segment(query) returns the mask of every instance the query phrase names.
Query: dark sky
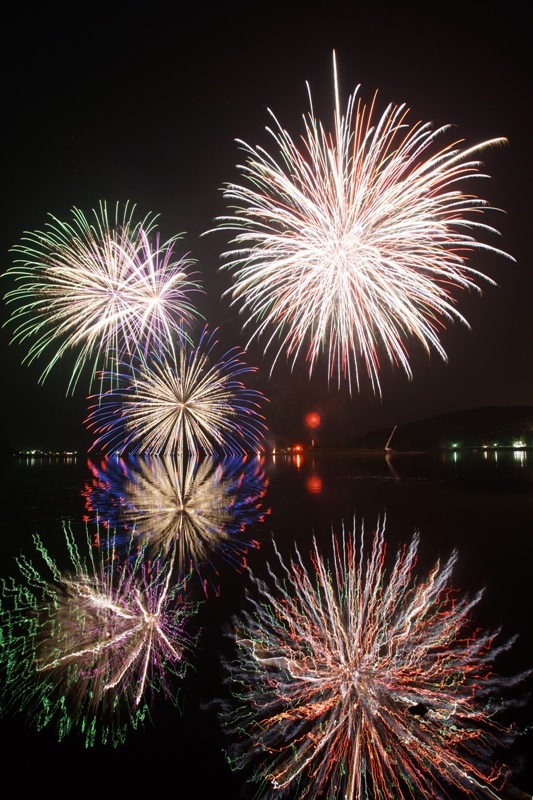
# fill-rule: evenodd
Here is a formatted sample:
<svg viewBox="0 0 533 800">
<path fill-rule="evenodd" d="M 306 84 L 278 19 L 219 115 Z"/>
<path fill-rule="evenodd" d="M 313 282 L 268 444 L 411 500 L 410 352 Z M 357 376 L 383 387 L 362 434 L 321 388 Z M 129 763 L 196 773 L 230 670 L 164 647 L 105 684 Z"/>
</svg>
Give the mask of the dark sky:
<svg viewBox="0 0 533 800">
<path fill-rule="evenodd" d="M 527 187 L 531 185 L 529 104 L 530 75 L 528 27 L 518 2 L 441 5 L 425 14 L 399 3 L 393 12 L 386 4 L 331 2 L 312 12 L 310 4 L 289 2 L 196 4 L 187 12 L 181 3 L 154 2 L 138 6 L 122 3 L 77 5 L 74 16 L 49 3 L 30 13 L 26 5 L 14 5 L 2 48 L 4 129 L 2 180 L 4 208 L 1 242 L 4 269 L 12 263 L 11 249 L 25 231 L 42 228 L 49 212 L 66 220 L 73 205 L 89 212 L 100 200 L 136 202 L 140 213 L 159 212 L 163 237 L 186 230 L 186 247 L 197 260 L 207 294 L 199 305 L 211 326 L 220 325 L 227 343 L 245 345 L 236 312 L 220 294 L 231 285 L 229 275 L 217 272 L 227 237 L 222 232 L 199 238 L 225 209 L 220 186 L 238 177 L 235 164 L 241 161 L 235 138 L 269 147 L 267 107 L 296 138 L 302 130 L 301 116 L 309 109 L 305 84 L 309 80 L 317 113 L 328 128 L 332 115 L 332 50 L 336 50 L 343 99 L 360 83 L 363 98 L 370 101 L 377 88 L 380 111 L 389 102 L 408 104 L 411 119 L 458 125 L 453 137 L 464 137 L 469 145 L 498 136 L 508 137 L 509 145 L 484 152 L 483 159 L 492 180 L 475 185 L 479 194 L 507 212 L 486 217 L 503 235 L 496 243 L 516 258 L 517 264 L 488 254 L 470 262 L 497 282 L 498 287 L 484 286 L 483 296 L 462 294 L 457 305 L 473 327 L 452 326 L 441 337 L 450 362 L 411 349 L 414 381 L 385 365 L 381 375 L 383 399 L 374 396 L 367 381 L 353 398 L 326 383 L 320 371 L 308 382 L 305 368 L 292 374 L 281 364 L 267 382 L 271 359 L 254 347 L 246 358 L 258 366 L 269 399 L 268 420 L 274 435 L 301 436 L 304 412 L 316 407 L 323 414 L 322 442 L 463 408 L 533 403 L 531 298 L 533 282 L 525 240 L 531 226 Z M 3 362 L 1 443 L 17 447 L 74 447 L 86 441 L 82 421 L 86 412 L 85 388 L 81 383 L 75 398 L 65 399 L 69 370 L 58 367 L 41 388 L 37 380 L 45 363 L 23 366 L 24 346 L 9 345 L 11 328 L 2 329 L 0 343 Z M 3 278 L 2 294 L 12 286 Z"/>
</svg>

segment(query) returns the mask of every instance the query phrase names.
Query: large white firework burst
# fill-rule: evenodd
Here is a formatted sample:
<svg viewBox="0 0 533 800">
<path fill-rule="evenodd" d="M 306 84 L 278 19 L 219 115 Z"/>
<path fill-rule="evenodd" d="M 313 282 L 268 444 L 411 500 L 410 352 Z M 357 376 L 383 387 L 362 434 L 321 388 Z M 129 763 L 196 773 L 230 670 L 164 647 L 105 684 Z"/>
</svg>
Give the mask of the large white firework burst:
<svg viewBox="0 0 533 800">
<path fill-rule="evenodd" d="M 335 67 L 335 107 L 333 133 L 327 132 L 314 114 L 312 103 L 301 142 L 297 143 L 272 114 L 276 128 L 271 133 L 277 154 L 239 142 L 248 158 L 241 167 L 245 183 L 227 185 L 224 196 L 235 203 L 233 214 L 219 218 L 219 227 L 236 233 L 232 248 L 223 255 L 235 282 L 230 294 L 246 318 L 245 327 L 253 329 L 251 339 L 267 336 L 265 351 L 277 341 L 274 365 L 282 352 L 293 363 L 302 356 L 308 361 L 310 376 L 322 350 L 327 353 L 329 374 L 359 387 L 361 364 L 366 369 L 375 391 L 380 392 L 381 353 L 412 377 L 407 346 L 413 339 L 447 359 L 438 334 L 453 319 L 468 324 L 455 305 L 455 289 L 478 289 L 478 279 L 492 280 L 466 265 L 469 252 L 479 249 L 501 252 L 476 240 L 476 234 L 494 230 L 478 219 L 487 202 L 460 189 L 465 178 L 482 177 L 475 153 L 504 139 L 497 139 L 463 150 L 461 140 L 436 150 L 435 143 L 450 127 L 434 130 L 430 124 L 408 124 L 406 105 L 389 105 L 381 117 L 375 115 L 374 103 L 367 109 L 355 93 L 349 98 L 345 115 L 341 112 Z"/>
<path fill-rule="evenodd" d="M 152 349 L 173 349 L 173 337 L 183 335 L 184 325 L 197 316 L 188 296 L 200 287 L 190 274 L 191 260 L 175 253 L 176 242 L 181 238 L 181 233 L 162 243 L 155 231 L 155 217 L 151 214 L 138 223 L 134 220 L 135 206 L 117 204 L 112 215 L 103 201 L 88 218 L 77 208 L 72 209 L 72 222 L 62 222 L 52 216 L 44 231 L 28 232 L 12 250 L 20 255 L 5 275 L 15 278 L 17 286 L 5 295 L 6 302 L 15 306 L 9 321 L 16 325 L 13 341 L 32 342 L 25 360 L 30 362 L 50 351 L 52 356 L 41 376 L 43 381 L 56 363 L 69 351 L 77 353 L 68 389 L 73 389 L 87 364 L 93 375 L 101 369 L 114 378 L 119 362 L 140 354 L 144 356 Z"/>
<path fill-rule="evenodd" d="M 423 581 L 414 577 L 419 536 L 398 552 L 390 567 L 387 563 L 383 524 L 366 543 L 364 533 L 333 536 L 333 560 L 325 560 L 314 541 L 309 567 L 298 553 L 288 565 L 279 554 L 279 570 L 270 570 L 269 582 L 257 579 L 244 611 L 235 619 L 233 635 L 239 654 L 227 661 L 227 676 L 233 699 L 223 705 L 222 724 L 234 741 L 230 753 L 237 768 L 251 762 L 265 798 L 284 796 L 352 800 L 404 800 L 426 797 L 448 800 L 456 793 L 496 800 L 509 773 L 494 758 L 495 747 L 510 743 L 513 734 L 495 719 L 503 706 L 502 689 L 523 679 L 524 675 L 505 680 L 494 673 L 493 661 L 511 642 L 494 646 L 495 633 L 472 629 L 469 616 L 482 595 L 463 596 L 449 585 L 456 552 L 443 564 L 437 563 Z"/>
</svg>

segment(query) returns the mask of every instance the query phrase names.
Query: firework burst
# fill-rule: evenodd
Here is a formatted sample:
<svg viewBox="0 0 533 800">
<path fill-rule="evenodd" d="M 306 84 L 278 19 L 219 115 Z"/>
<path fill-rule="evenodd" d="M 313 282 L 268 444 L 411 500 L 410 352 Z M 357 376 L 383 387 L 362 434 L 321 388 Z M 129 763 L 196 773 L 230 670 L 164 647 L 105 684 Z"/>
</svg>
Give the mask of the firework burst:
<svg viewBox="0 0 533 800">
<path fill-rule="evenodd" d="M 90 365 L 92 373 L 105 368 L 113 377 L 119 362 L 137 355 L 145 356 L 151 348 L 172 349 L 173 335 L 183 335 L 183 324 L 191 321 L 196 315 L 188 297 L 200 286 L 188 276 L 192 262 L 185 257 L 176 257 L 174 251 L 179 234 L 163 244 L 154 232 L 155 218 L 149 215 L 141 222 L 134 222 L 134 207 L 116 205 L 114 219 L 110 220 L 106 204 L 102 202 L 89 219 L 77 208 L 72 209 L 73 222 L 63 223 L 52 216 L 44 232 L 26 233 L 21 243 L 12 249 L 20 256 L 6 274 L 17 281 L 17 287 L 5 295 L 6 301 L 15 307 L 9 321 L 16 325 L 13 341 L 32 342 L 25 360 L 30 363 L 46 351 L 54 354 L 40 377 L 43 381 L 57 362 L 69 351 L 77 352 L 69 388 L 74 388 L 85 365 Z"/>
<path fill-rule="evenodd" d="M 456 289 L 477 289 L 478 280 L 493 281 L 466 265 L 468 254 L 475 250 L 501 252 L 476 240 L 475 235 L 494 230 L 478 220 L 488 203 L 459 189 L 466 178 L 481 177 L 479 162 L 471 159 L 480 149 L 505 140 L 497 139 L 464 150 L 459 140 L 435 152 L 435 143 L 450 127 L 433 130 L 429 124 L 408 124 L 406 107 L 390 105 L 379 119 L 375 115 L 374 102 L 368 110 L 354 94 L 349 98 L 345 115 L 341 113 L 335 69 L 336 104 L 332 134 L 328 133 L 314 114 L 312 104 L 300 147 L 274 117 L 275 130 L 269 130 L 279 155 L 239 142 L 248 158 L 242 169 L 244 185 L 228 184 L 224 196 L 236 204 L 234 214 L 219 218 L 219 228 L 235 232 L 234 248 L 223 254 L 234 277 L 233 302 L 240 305 L 253 339 L 267 335 L 266 350 L 278 341 L 274 364 L 284 351 L 293 364 L 302 356 L 308 361 L 310 376 L 322 351 L 327 352 L 329 375 L 359 388 L 361 364 L 369 375 L 375 392 L 380 391 L 380 351 L 412 377 L 407 347 L 413 339 L 447 359 L 438 335 L 446 323 L 455 320 L 468 324 L 455 306 Z"/>
<path fill-rule="evenodd" d="M 324 561 L 315 542 L 311 555 L 312 571 L 306 568 L 299 554 L 287 567 L 279 555 L 282 580 L 270 571 L 273 588 L 256 578 L 254 597 L 248 596 L 248 609 L 235 622 L 235 636 L 240 659 L 228 662 L 228 682 L 236 698 L 221 716 L 224 727 L 237 740 L 233 754 L 236 767 L 252 762 L 267 797 L 280 796 L 290 791 L 299 797 L 357 800 L 394 800 L 420 797 L 449 798 L 456 788 L 473 796 L 495 798 L 508 773 L 492 759 L 495 746 L 510 743 L 513 734 L 494 719 L 502 704 L 500 690 L 521 680 L 523 675 L 511 680 L 498 678 L 493 671 L 493 659 L 512 643 L 494 647 L 495 634 L 469 630 L 470 614 L 481 594 L 469 599 L 450 588 L 450 576 L 457 557 L 455 552 L 444 565 L 437 563 L 424 582 L 413 578 L 419 538 L 398 552 L 395 563 L 387 569 L 384 527 L 380 527 L 367 553 L 363 534 L 334 536 L 332 563 Z"/>
<path fill-rule="evenodd" d="M 237 348 L 230 350 L 220 360 L 213 357 L 217 342 L 205 329 L 196 348 L 181 347 L 176 356 L 155 355 L 149 367 L 143 360 L 125 391 L 114 390 L 99 398 L 86 421 L 99 435 L 92 448 L 103 447 L 110 451 L 166 455 L 177 453 L 193 455 L 221 452 L 230 455 L 244 454 L 247 450 L 258 450 L 265 428 L 258 401 L 264 398 L 259 391 L 246 388 L 240 379 L 242 375 L 256 372 L 241 361 Z"/>
<path fill-rule="evenodd" d="M 83 736 L 86 746 L 92 746 L 98 740 L 115 744 L 123 742 L 129 727 L 135 728 L 150 716 L 151 697 L 157 690 L 175 702 L 177 695 L 170 682 L 183 676 L 187 666 L 187 653 L 195 642 L 185 629 L 195 609 L 183 600 L 183 581 L 171 580 L 173 561 L 144 562 L 142 548 L 130 549 L 130 556 L 122 566 L 118 566 L 114 543 L 110 540 L 100 545 L 99 536 L 89 549 L 89 559 L 82 559 L 70 529 L 64 528 L 73 570 L 67 573 L 61 571 L 39 539 L 35 537 L 36 546 L 50 572 L 51 579 L 44 579 L 33 564 L 23 556 L 16 560 L 25 582 L 19 585 L 13 580 L 3 582 L 4 605 L 0 610 L 4 643 L 0 658 L 5 675 L 0 706 L 3 711 L 26 711 L 38 731 L 55 721 L 60 740 L 73 729 Z"/>
</svg>

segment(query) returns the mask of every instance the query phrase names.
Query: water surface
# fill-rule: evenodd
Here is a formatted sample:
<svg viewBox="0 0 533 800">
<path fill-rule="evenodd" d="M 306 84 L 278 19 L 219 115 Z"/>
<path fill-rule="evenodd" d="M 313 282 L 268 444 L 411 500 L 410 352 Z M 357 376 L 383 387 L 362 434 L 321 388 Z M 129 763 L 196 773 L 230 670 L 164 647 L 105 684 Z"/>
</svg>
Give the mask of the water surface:
<svg viewBox="0 0 533 800">
<path fill-rule="evenodd" d="M 247 568 L 266 577 L 266 561 L 274 563 L 273 540 L 285 559 L 294 553 L 295 545 L 303 555 L 308 552 L 313 534 L 324 551 L 329 552 L 332 531 L 363 525 L 368 534 L 385 518 L 391 559 L 397 546 L 410 540 L 415 530 L 421 533 L 418 570 L 422 578 L 438 557 L 446 558 L 456 547 L 460 555 L 453 581 L 463 591 L 474 592 L 486 586 L 484 597 L 476 611 L 476 622 L 487 628 L 502 627 L 504 637 L 519 633 L 518 642 L 498 666 L 506 675 L 533 666 L 530 645 L 533 633 L 531 565 L 533 561 L 533 455 L 528 452 L 499 451 L 495 452 L 451 452 L 423 455 L 288 455 L 264 458 L 260 466 L 264 490 L 255 499 L 262 512 L 249 515 L 251 521 L 240 539 L 250 544 L 239 570 L 218 552 L 212 552 L 209 581 L 219 585 L 204 598 L 199 580 L 192 592 L 204 600 L 197 623 L 204 629 L 192 660 L 194 669 L 184 681 L 181 716 L 170 704 L 156 703 L 153 726 L 131 734 L 123 747 L 115 750 L 99 746 L 86 750 L 74 734 L 59 743 L 53 729 L 35 733 L 24 717 L 4 718 L 0 724 L 7 741 L 3 749 L 5 770 L 10 771 L 20 753 L 31 767 L 17 774 L 19 789 L 37 793 L 46 788 L 89 797 L 98 791 L 108 797 L 127 791 L 165 791 L 160 781 L 171 780 L 178 794 L 184 792 L 183 779 L 194 775 L 199 797 L 238 796 L 243 776 L 230 773 L 223 751 L 225 744 L 214 712 L 205 706 L 222 692 L 219 656 L 230 644 L 221 634 L 242 602 Z M 33 534 L 37 531 L 53 557 L 66 562 L 62 524 L 67 519 L 82 540 L 87 519 L 92 520 L 96 512 L 89 499 L 97 496 L 98 477 L 106 462 L 80 460 L 15 460 L 3 465 L 3 487 L 1 576 L 18 575 L 13 557 L 21 553 L 34 556 Z M 532 792 L 532 764 L 526 760 L 533 747 L 531 731 L 514 746 L 511 759 L 526 759 L 524 770 L 514 783 Z M 533 721 L 531 702 L 516 714 L 522 726 Z M 100 774 L 105 765 L 105 785 Z"/>
</svg>

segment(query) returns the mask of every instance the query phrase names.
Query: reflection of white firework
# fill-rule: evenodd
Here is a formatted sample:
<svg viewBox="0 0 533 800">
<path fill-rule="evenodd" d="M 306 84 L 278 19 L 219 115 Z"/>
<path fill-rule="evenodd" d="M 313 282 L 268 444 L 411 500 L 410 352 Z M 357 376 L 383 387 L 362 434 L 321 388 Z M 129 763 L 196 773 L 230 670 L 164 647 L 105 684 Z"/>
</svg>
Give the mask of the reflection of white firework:
<svg viewBox="0 0 533 800">
<path fill-rule="evenodd" d="M 454 789 L 471 796 L 496 798 L 508 771 L 494 760 L 494 748 L 512 741 L 512 733 L 493 718 L 504 704 L 500 697 L 503 687 L 515 684 L 523 675 L 510 680 L 497 677 L 492 666 L 495 658 L 510 643 L 494 648 L 494 634 L 469 629 L 470 612 L 481 596 L 461 597 L 449 584 L 456 553 L 442 567 L 438 562 L 425 580 L 414 580 L 418 538 L 400 551 L 390 569 L 386 568 L 384 530 L 375 532 L 371 549 L 367 554 L 362 534 L 334 537 L 332 563 L 326 563 L 314 542 L 309 570 L 299 555 L 287 566 L 280 557 L 281 579 L 270 573 L 272 587 L 257 579 L 246 610 L 235 622 L 235 637 L 240 656 L 228 663 L 228 682 L 239 706 L 224 707 L 221 724 L 238 740 L 235 744 L 235 766 L 259 759 L 255 776 L 264 781 L 262 797 L 278 797 L 291 790 L 291 797 L 355 800 L 412 800 L 415 796 L 448 799 Z"/>
<path fill-rule="evenodd" d="M 151 458 L 125 461 L 105 460 L 99 469 L 92 464 L 95 489 L 87 487 L 86 495 L 90 503 L 90 510 L 105 518 L 108 507 L 114 524 L 124 525 L 132 530 L 148 553 L 174 554 L 179 567 L 192 565 L 205 583 L 209 573 L 208 566 L 217 554 L 237 568 L 245 566 L 248 548 L 259 546 L 256 540 L 246 538 L 246 529 L 263 518 L 262 499 L 267 488 L 263 471 L 258 460 L 235 459 L 216 462 L 208 459 L 200 461 L 189 459 L 185 468 L 170 458 Z"/>
<path fill-rule="evenodd" d="M 194 609 L 181 598 L 182 584 L 171 580 L 173 561 L 144 562 L 142 549 L 136 548 L 136 553 L 121 567 L 117 566 L 114 546 L 111 542 L 90 549 L 88 562 L 81 558 L 71 531 L 64 531 L 74 571 L 70 574 L 61 572 L 37 537 L 36 545 L 52 574 L 52 582 L 43 579 L 31 562 L 22 557 L 17 560 L 27 585 L 10 584 L 8 593 L 15 598 L 15 609 L 2 609 L 2 617 L 9 631 L 20 630 L 21 634 L 8 637 L 2 656 L 7 672 L 2 705 L 17 711 L 26 708 L 39 729 L 55 719 L 60 739 L 72 728 L 80 729 L 89 747 L 100 736 L 104 742 L 110 739 L 116 744 L 124 739 L 129 724 L 136 728 L 149 713 L 147 693 L 161 689 L 167 697 L 175 698 L 167 676 L 181 677 L 188 664 L 184 653 L 194 642 L 184 629 Z"/>
<path fill-rule="evenodd" d="M 212 356 L 217 341 L 205 329 L 195 350 L 182 347 L 176 357 L 160 353 L 149 365 L 141 363 L 127 390 L 114 390 L 99 398 L 88 419 L 88 423 L 99 435 L 92 448 L 103 447 L 111 451 L 166 455 L 179 453 L 196 455 L 202 453 L 210 455 L 218 451 L 230 455 L 242 454 L 249 450 L 256 450 L 262 440 L 265 427 L 258 403 L 263 397 L 259 391 L 245 388 L 240 376 L 256 371 L 240 360 L 236 347 L 217 360 Z"/>
<path fill-rule="evenodd" d="M 327 351 L 329 374 L 359 385 L 360 364 L 366 369 L 375 390 L 379 390 L 380 350 L 411 377 L 408 350 L 409 340 L 418 340 L 428 352 L 433 347 L 444 360 L 446 356 L 438 334 L 449 320 L 466 321 L 455 307 L 455 289 L 477 289 L 476 282 L 485 276 L 467 266 L 467 257 L 474 249 L 499 251 L 474 239 L 474 234 L 493 230 L 478 220 L 487 202 L 458 188 L 465 179 L 481 175 L 474 154 L 500 139 L 463 150 L 459 141 L 430 154 L 437 138 L 447 131 L 447 127 L 434 131 L 427 125 L 408 126 L 406 106 L 389 106 L 381 118 L 375 119 L 374 102 L 368 111 L 354 95 L 349 98 L 345 116 L 341 111 L 335 74 L 336 107 L 332 134 L 325 131 L 311 108 L 299 146 L 275 119 L 272 134 L 277 155 L 240 142 L 247 156 L 243 185 L 229 184 L 224 195 L 237 206 L 233 214 L 220 218 L 218 227 L 235 233 L 234 248 L 224 254 L 234 278 L 233 303 L 240 303 L 253 339 L 265 335 L 267 350 L 277 338 L 280 343 L 274 363 L 284 351 L 293 362 L 302 357 L 308 361 L 310 375 L 322 351 Z"/>
<path fill-rule="evenodd" d="M 151 348 L 172 348 L 172 334 L 182 335 L 182 323 L 197 315 L 187 296 L 199 286 L 189 278 L 190 261 L 173 253 L 179 235 L 161 244 L 158 235 L 151 237 L 156 221 L 149 215 L 141 224 L 133 221 L 134 207 L 115 208 L 115 221 L 110 222 L 106 205 L 102 202 L 90 221 L 76 208 L 72 210 L 73 221 L 65 224 L 53 217 L 44 232 L 26 233 L 22 243 L 12 249 L 22 255 L 6 273 L 16 279 L 18 287 L 6 294 L 6 301 L 16 306 L 11 319 L 17 324 L 14 341 L 34 340 L 27 357 L 29 363 L 53 347 L 54 354 L 41 377 L 42 381 L 61 357 L 69 350 L 78 350 L 70 385 L 75 385 L 85 364 L 92 363 L 92 369 L 106 368 L 114 375 L 119 360 L 136 353 L 144 354 Z"/>
</svg>

